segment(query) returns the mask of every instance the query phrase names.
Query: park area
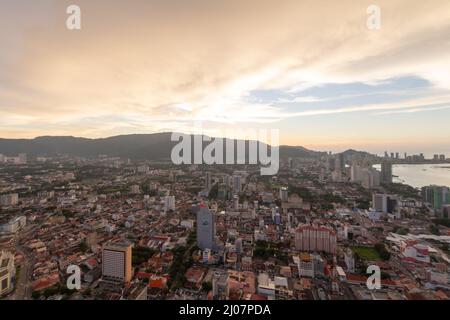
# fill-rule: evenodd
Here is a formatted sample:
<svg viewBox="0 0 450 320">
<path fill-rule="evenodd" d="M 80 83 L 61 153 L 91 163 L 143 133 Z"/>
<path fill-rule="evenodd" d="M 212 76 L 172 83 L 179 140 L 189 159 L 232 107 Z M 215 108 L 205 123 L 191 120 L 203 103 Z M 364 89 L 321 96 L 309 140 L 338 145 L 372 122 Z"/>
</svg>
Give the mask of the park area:
<svg viewBox="0 0 450 320">
<path fill-rule="evenodd" d="M 367 247 L 357 246 L 355 247 L 351 247 L 351 249 L 355 255 L 358 255 L 362 260 L 369 261 L 377 261 L 382 259 L 376 249 L 372 247 Z"/>
</svg>

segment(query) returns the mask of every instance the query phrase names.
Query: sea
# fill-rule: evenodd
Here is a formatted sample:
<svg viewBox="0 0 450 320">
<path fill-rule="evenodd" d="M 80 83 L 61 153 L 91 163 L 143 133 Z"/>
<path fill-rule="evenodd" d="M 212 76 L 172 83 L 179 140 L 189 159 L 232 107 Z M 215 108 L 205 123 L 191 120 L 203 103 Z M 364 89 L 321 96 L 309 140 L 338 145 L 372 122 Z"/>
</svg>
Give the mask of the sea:
<svg viewBox="0 0 450 320">
<path fill-rule="evenodd" d="M 425 186 L 433 185 L 446 186 L 450 187 L 450 163 L 445 163 L 441 164 L 397 164 L 393 165 L 393 173 L 394 177 L 392 181 L 405 184 L 418 188 Z M 373 166 L 379 170 L 380 170 L 380 165 Z"/>
</svg>

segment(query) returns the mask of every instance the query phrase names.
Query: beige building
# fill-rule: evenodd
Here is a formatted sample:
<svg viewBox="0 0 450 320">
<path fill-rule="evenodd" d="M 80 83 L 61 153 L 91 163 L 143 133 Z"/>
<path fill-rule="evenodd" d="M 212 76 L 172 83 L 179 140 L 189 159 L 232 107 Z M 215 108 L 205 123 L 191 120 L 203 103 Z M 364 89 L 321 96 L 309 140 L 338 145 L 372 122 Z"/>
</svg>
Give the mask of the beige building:
<svg viewBox="0 0 450 320">
<path fill-rule="evenodd" d="M 26 217 L 24 216 L 19 216 L 0 226 L 0 231 L 2 231 L 8 233 L 15 233 L 20 230 L 26 226 Z"/>
<path fill-rule="evenodd" d="M 12 291 L 14 283 L 15 270 L 14 261 L 14 256 L 12 253 L 2 250 L 0 253 L 0 296 L 6 295 L 8 293 Z"/>
<path fill-rule="evenodd" d="M 9 206 L 13 206 L 17 205 L 19 201 L 19 197 L 17 193 L 13 193 L 15 194 L 9 194 L 1 195 L 0 198 L 0 206 L 4 206 L 8 207 Z"/>
<path fill-rule="evenodd" d="M 103 249 L 102 254 L 102 276 L 104 280 L 108 280 L 129 283 L 132 278 L 132 249 L 131 245 L 125 244 L 115 243 L 106 245 Z"/>
</svg>

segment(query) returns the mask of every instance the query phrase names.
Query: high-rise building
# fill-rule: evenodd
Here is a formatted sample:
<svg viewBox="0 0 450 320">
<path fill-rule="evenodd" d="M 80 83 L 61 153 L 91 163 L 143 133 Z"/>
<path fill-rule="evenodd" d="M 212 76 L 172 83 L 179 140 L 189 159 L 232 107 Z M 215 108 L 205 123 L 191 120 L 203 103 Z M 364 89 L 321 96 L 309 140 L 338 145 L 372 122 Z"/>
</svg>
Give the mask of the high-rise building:
<svg viewBox="0 0 450 320">
<path fill-rule="evenodd" d="M 380 180 L 381 180 L 379 171 L 373 168 L 364 168 L 362 172 L 362 179 L 361 183 L 364 188 L 368 189 L 376 187 L 380 185 Z"/>
<path fill-rule="evenodd" d="M 1 250 L 0 253 L 0 296 L 6 295 L 7 293 L 11 292 L 14 286 L 15 269 L 14 262 L 14 256 L 11 252 Z"/>
<path fill-rule="evenodd" d="M 164 201 L 164 209 L 167 211 L 171 210 L 175 210 L 175 196 L 165 196 Z"/>
<path fill-rule="evenodd" d="M 355 163 L 353 163 L 351 167 L 350 174 L 351 172 L 351 182 L 361 182 L 362 178 L 361 179 L 362 174 L 362 170 L 361 166 Z"/>
<path fill-rule="evenodd" d="M 336 232 L 330 228 L 322 226 L 303 225 L 298 228 L 295 232 L 295 246 L 297 250 L 304 251 L 319 251 L 336 254 L 337 240 Z"/>
<path fill-rule="evenodd" d="M 205 177 L 205 190 L 210 191 L 212 187 L 212 181 L 211 172 L 207 171 L 209 172 L 206 172 Z"/>
<path fill-rule="evenodd" d="M 355 259 L 353 253 L 351 249 L 347 248 L 348 249 L 344 251 L 344 260 L 346 264 L 348 272 L 354 272 L 355 270 Z"/>
<path fill-rule="evenodd" d="M 197 213 L 197 245 L 201 250 L 208 249 L 215 249 L 215 219 L 214 214 L 210 212 L 208 208 L 205 204 L 201 204 Z"/>
<path fill-rule="evenodd" d="M 243 239 L 241 238 L 237 238 L 235 241 L 235 245 L 236 253 L 241 254 L 243 251 Z"/>
<path fill-rule="evenodd" d="M 226 200 L 228 196 L 228 188 L 226 184 L 223 183 L 219 185 L 218 190 L 217 198 L 221 200 Z"/>
<path fill-rule="evenodd" d="M 103 248 L 102 255 L 102 276 L 104 280 L 116 281 L 120 282 L 129 283 L 132 278 L 132 249 L 131 245 L 127 244 L 117 243 L 112 243 L 107 245 Z"/>
<path fill-rule="evenodd" d="M 339 168 L 342 173 L 346 172 L 345 171 L 345 158 L 343 153 L 340 153 L 338 156 L 339 164 Z"/>
<path fill-rule="evenodd" d="M 432 208 L 439 210 L 441 209 L 443 205 L 450 204 L 450 190 L 448 187 L 444 186 L 439 186 L 433 185 L 431 186 L 427 186 L 422 188 L 422 194 L 424 201 L 431 204 Z"/>
<path fill-rule="evenodd" d="M 239 202 L 239 195 L 234 195 L 233 198 L 234 208 L 235 210 L 239 210 L 240 207 Z"/>
<path fill-rule="evenodd" d="M 390 213 L 394 213 L 397 209 L 398 203 L 397 199 L 391 195 L 385 194 L 375 194 L 375 192 L 372 196 L 372 201 L 374 210 L 378 212 Z"/>
<path fill-rule="evenodd" d="M 288 188 L 284 187 L 282 187 L 281 189 L 280 187 L 279 193 L 279 197 L 282 202 L 287 202 L 288 200 Z"/>
<path fill-rule="evenodd" d="M 329 171 L 333 171 L 336 170 L 336 165 L 337 167 L 336 162 L 337 162 L 335 158 L 333 157 L 329 157 L 327 160 L 327 168 Z"/>
<path fill-rule="evenodd" d="M 450 205 L 444 205 L 442 208 L 442 217 L 447 219 L 450 218 Z"/>
<path fill-rule="evenodd" d="M 234 193 L 238 193 L 242 191 L 242 180 L 240 175 L 233 175 L 232 182 L 233 180 L 233 191 Z"/>
<path fill-rule="evenodd" d="M 381 166 L 381 183 L 385 183 L 386 184 L 392 183 L 392 163 L 388 161 L 382 161 Z"/>
<path fill-rule="evenodd" d="M 228 188 L 231 184 L 231 177 L 228 175 L 224 175 L 223 178 L 223 184 L 225 184 Z"/>
<path fill-rule="evenodd" d="M 379 186 L 381 180 L 380 173 L 376 169 L 371 167 L 367 167 L 354 163 L 351 167 L 350 174 L 351 172 L 351 182 L 360 183 L 363 187 L 368 189 Z"/>
</svg>

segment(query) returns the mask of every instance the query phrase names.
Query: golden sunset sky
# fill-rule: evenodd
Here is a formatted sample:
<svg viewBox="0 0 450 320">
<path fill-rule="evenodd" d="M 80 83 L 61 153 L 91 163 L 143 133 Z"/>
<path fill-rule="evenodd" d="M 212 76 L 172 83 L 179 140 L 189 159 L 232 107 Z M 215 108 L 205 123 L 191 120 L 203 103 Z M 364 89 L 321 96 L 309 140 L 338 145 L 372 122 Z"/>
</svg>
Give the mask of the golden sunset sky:
<svg viewBox="0 0 450 320">
<path fill-rule="evenodd" d="M 280 129 L 281 144 L 301 145 L 322 150 L 339 150 L 355 148 L 376 152 L 385 150 L 415 152 L 450 152 L 450 0 L 421 1 L 411 0 L 356 1 L 244 0 L 162 0 L 158 1 L 118 0 L 0 0 L 0 138 L 31 138 L 43 135 L 69 135 L 95 138 L 121 134 L 172 131 L 192 132 L 196 123 L 201 122 L 205 130 L 232 128 L 257 128 Z M 80 5 L 82 30 L 68 30 L 66 7 L 72 4 Z M 381 7 L 381 30 L 369 30 L 366 25 L 368 7 L 371 3 Z"/>
</svg>

